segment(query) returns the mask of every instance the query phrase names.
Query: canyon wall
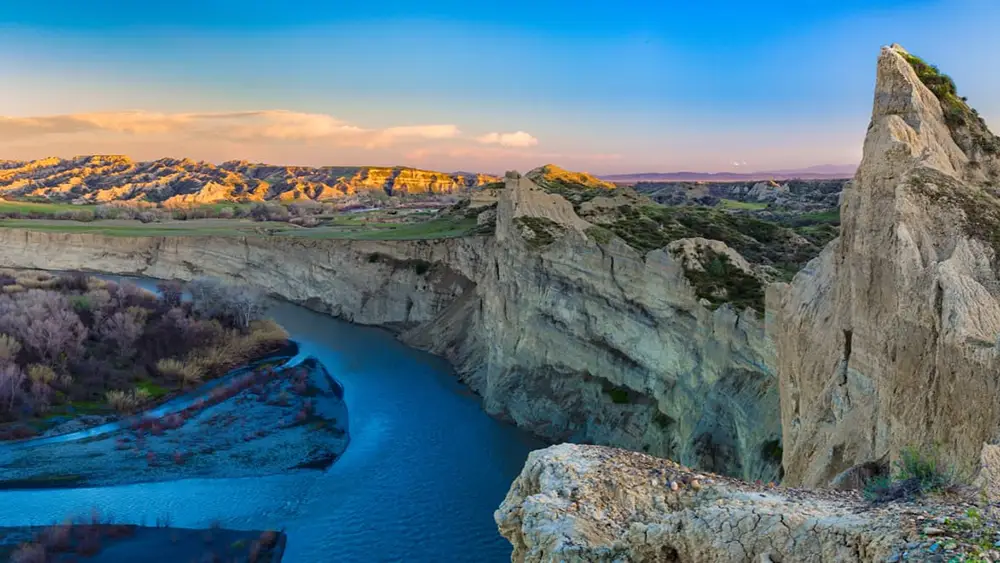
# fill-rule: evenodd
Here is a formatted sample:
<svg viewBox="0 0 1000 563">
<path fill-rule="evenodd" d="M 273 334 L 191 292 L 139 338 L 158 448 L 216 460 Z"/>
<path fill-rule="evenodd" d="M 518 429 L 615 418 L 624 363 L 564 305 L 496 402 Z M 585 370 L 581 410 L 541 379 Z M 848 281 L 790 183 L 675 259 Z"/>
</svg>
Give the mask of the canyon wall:
<svg viewBox="0 0 1000 563">
<path fill-rule="evenodd" d="M 975 469 L 983 443 L 1000 439 L 996 341 L 1000 330 L 1000 277 L 997 272 L 997 252 L 1000 247 L 1000 202 L 997 197 L 1000 143 L 956 93 L 952 81 L 896 45 L 884 48 L 879 58 L 873 113 L 865 141 L 863 159 L 853 183 L 844 191 L 841 213 L 843 233 L 787 285 L 773 286 L 768 295 L 769 333 L 776 344 L 780 385 L 786 484 L 824 485 L 842 471 L 867 462 L 886 463 L 908 447 L 936 449 L 941 461 L 968 477 Z"/>
<path fill-rule="evenodd" d="M 678 261 L 665 249 L 640 254 L 614 236 L 602 243 L 587 234 L 589 226 L 562 197 L 543 191 L 526 178 L 510 172 L 498 203 L 496 236 L 416 241 L 307 240 L 288 237 L 127 237 L 0 229 L 0 266 L 66 270 L 79 269 L 185 280 L 204 275 L 249 282 L 282 297 L 354 322 L 384 326 L 399 331 L 403 340 L 451 359 L 460 377 L 483 397 L 486 410 L 553 440 L 615 445 L 675 459 L 689 465 L 752 479 L 778 479 L 780 426 L 774 352 L 756 313 L 723 306 L 711 311 L 696 298 Z M 529 225 L 546 224 L 548 232 L 540 239 Z"/>
</svg>

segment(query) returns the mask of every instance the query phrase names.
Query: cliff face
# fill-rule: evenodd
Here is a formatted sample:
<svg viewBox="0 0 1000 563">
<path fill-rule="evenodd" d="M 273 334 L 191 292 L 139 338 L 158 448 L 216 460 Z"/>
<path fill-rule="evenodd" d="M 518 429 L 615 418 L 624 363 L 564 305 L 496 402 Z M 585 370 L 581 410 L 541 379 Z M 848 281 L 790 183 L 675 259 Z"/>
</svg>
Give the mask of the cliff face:
<svg viewBox="0 0 1000 563">
<path fill-rule="evenodd" d="M 601 244 L 588 235 L 591 225 L 579 217 L 565 199 L 539 189 L 532 181 L 509 173 L 505 197 L 499 203 L 495 243 L 480 280 L 481 325 L 486 361 L 464 377 L 483 396 L 488 411 L 509 415 L 514 421 L 556 441 L 570 440 L 620 446 L 664 456 L 691 465 L 751 478 L 774 479 L 778 473 L 775 452 L 778 437 L 777 394 L 770 366 L 774 365 L 773 350 L 765 339 L 762 324 L 753 312 L 739 313 L 728 305 L 712 311 L 699 303 L 678 260 L 664 249 L 641 254 L 614 237 Z"/>
<path fill-rule="evenodd" d="M 299 240 L 288 238 L 111 237 L 88 234 L 0 230 L 0 265 L 47 269 L 82 269 L 182 279 L 208 275 L 248 281 L 280 296 L 359 323 L 382 325 L 399 330 L 404 341 L 449 357 L 462 379 L 483 396 L 486 409 L 551 439 L 611 444 L 664 456 L 715 471 L 768 480 L 778 478 L 779 426 L 773 352 L 756 313 L 723 306 L 711 311 L 694 295 L 679 259 L 663 249 L 641 254 L 613 236 L 600 243 L 587 233 L 592 228 L 563 197 L 542 190 L 515 173 L 508 176 L 496 210 L 496 236 L 426 241 Z"/>
<path fill-rule="evenodd" d="M 879 61 L 873 113 L 865 143 L 863 160 L 854 181 L 843 193 L 842 234 L 787 285 L 774 286 L 768 294 L 768 309 L 774 312 L 768 330 L 777 347 L 786 483 L 820 485 L 854 465 L 891 460 L 905 447 L 936 447 L 945 462 L 967 473 L 974 469 L 983 443 L 1000 439 L 996 343 L 1000 328 L 1000 277 L 998 271 L 1000 200 L 996 199 L 999 142 L 955 93 L 953 83 L 897 46 L 883 48 Z"/>
<path fill-rule="evenodd" d="M 297 200 L 333 200 L 357 194 L 407 195 L 412 194 L 452 194 L 497 181 L 495 177 L 479 174 L 452 174 L 398 167 L 319 167 L 276 166 L 236 161 L 216 165 L 184 159 L 164 159 L 148 162 L 136 162 L 124 156 L 102 155 L 68 159 L 50 158 L 27 162 L 0 162 L 0 195 L 46 197 L 58 201 L 101 202 L 122 201 L 161 202 L 167 205 L 185 205 L 232 201 Z"/>
</svg>

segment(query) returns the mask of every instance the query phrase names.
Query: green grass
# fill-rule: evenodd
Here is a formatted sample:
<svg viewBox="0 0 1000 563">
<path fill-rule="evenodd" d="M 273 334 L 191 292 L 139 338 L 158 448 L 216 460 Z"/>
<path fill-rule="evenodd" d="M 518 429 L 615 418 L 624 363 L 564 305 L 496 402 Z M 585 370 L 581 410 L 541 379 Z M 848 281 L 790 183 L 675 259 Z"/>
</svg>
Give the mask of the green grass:
<svg viewBox="0 0 1000 563">
<path fill-rule="evenodd" d="M 14 201 L 0 200 L 0 213 L 11 212 L 29 213 L 34 212 L 49 215 L 53 215 L 59 212 L 66 211 L 76 211 L 93 209 L 93 205 L 76 205 L 65 203 L 45 203 L 21 201 Z"/>
<path fill-rule="evenodd" d="M 767 203 L 748 202 L 726 199 L 721 199 L 719 204 L 721 208 L 727 209 L 744 210 L 750 210 L 755 211 L 767 209 Z"/>
<path fill-rule="evenodd" d="M 253 223 L 237 220 L 218 220 L 210 225 L 193 225 L 184 221 L 143 224 L 138 223 L 125 225 L 99 221 L 88 223 L 23 219 L 12 219 L 0 220 L 0 228 L 15 228 L 46 232 L 84 233 L 111 236 L 131 237 L 154 236 L 215 236 L 222 237 L 263 236 L 257 229 L 267 229 L 273 236 L 297 237 L 317 239 L 402 240 L 414 240 L 456 237 L 468 234 L 476 227 L 476 218 L 445 218 L 410 224 L 380 224 L 358 225 L 356 229 L 346 229 L 341 226 L 302 228 L 276 223 Z"/>
<path fill-rule="evenodd" d="M 140 381 L 135 385 L 136 389 L 145 390 L 153 399 L 158 399 L 170 393 L 167 389 L 151 381 Z"/>
</svg>

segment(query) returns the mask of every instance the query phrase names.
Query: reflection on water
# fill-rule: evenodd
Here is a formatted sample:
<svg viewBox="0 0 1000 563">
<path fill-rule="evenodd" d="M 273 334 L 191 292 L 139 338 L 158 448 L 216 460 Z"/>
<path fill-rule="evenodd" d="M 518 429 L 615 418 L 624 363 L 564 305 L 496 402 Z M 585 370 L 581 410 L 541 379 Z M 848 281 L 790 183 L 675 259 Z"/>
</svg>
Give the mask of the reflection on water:
<svg viewBox="0 0 1000 563">
<path fill-rule="evenodd" d="M 190 527 L 207 526 L 217 518 L 226 527 L 242 529 L 285 528 L 289 535 L 286 563 L 405 561 L 509 561 L 511 547 L 497 532 L 492 516 L 530 451 L 543 445 L 515 428 L 492 419 L 482 412 L 479 400 L 463 392 L 444 360 L 405 347 L 384 331 L 350 325 L 287 303 L 276 303 L 270 313 L 302 344 L 302 353 L 316 356 L 345 387 L 351 430 L 351 444 L 341 459 L 327 472 L 305 471 L 263 478 L 211 480 L 190 480 L 92 489 L 0 491 L 0 525 L 43 524 L 61 519 L 69 513 L 85 513 L 95 506 L 122 522 L 151 523 L 168 513 L 174 525 Z"/>
</svg>

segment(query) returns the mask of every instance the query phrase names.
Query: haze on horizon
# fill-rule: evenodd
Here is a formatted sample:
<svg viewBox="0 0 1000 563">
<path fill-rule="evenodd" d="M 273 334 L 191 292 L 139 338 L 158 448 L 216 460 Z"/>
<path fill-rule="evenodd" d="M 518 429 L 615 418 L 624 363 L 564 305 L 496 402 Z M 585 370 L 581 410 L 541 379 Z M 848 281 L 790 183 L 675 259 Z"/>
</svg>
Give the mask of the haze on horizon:
<svg viewBox="0 0 1000 563">
<path fill-rule="evenodd" d="M 232 159 L 303 165 L 403 165 L 440 170 L 498 171 L 531 168 L 548 162 L 601 174 L 671 171 L 742 172 L 857 163 L 870 112 L 878 47 L 896 41 L 953 76 L 960 90 L 992 125 L 1000 124 L 1000 77 L 985 63 L 1000 56 L 1000 3 L 984 0 L 848 0 L 811 7 L 787 0 L 757 3 L 720 0 L 669 7 L 647 0 L 621 4 L 545 0 L 472 3 L 446 0 L 328 3 L 314 0 L 292 3 L 269 0 L 180 0 L 161 7 L 117 0 L 91 2 L 6 0 L 0 22 L 0 160 L 101 153 L 126 154 L 140 161 L 168 156 L 219 162 Z"/>
</svg>

